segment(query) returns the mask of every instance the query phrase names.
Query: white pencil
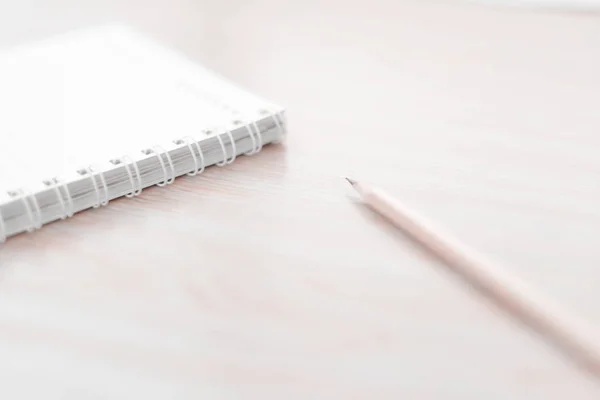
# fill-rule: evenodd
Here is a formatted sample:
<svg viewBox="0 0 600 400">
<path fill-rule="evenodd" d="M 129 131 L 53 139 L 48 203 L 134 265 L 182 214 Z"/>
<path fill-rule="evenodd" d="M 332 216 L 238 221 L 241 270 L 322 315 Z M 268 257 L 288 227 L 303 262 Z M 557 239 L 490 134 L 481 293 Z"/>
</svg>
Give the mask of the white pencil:
<svg viewBox="0 0 600 400">
<path fill-rule="evenodd" d="M 600 352 L 598 346 L 598 339 L 584 328 L 581 323 L 559 307 L 536 293 L 522 282 L 491 263 L 450 236 L 443 234 L 428 221 L 410 210 L 399 201 L 380 189 L 346 178 L 367 205 L 428 249 L 454 271 L 459 274 L 476 288 L 495 301 L 499 306 L 549 339 L 572 357 L 582 366 L 597 377 L 600 377 Z"/>
</svg>

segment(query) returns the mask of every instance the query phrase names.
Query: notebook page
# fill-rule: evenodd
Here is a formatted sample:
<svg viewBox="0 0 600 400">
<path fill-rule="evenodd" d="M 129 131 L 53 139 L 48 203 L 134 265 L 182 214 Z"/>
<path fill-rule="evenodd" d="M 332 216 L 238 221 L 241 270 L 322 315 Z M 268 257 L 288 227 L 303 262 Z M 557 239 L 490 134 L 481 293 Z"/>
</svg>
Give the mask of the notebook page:
<svg viewBox="0 0 600 400">
<path fill-rule="evenodd" d="M 87 166 L 125 155 L 140 153 L 141 149 L 164 144 L 183 136 L 202 137 L 201 130 L 230 124 L 234 119 L 252 119 L 257 117 L 259 110 L 270 105 L 184 58 L 124 28 L 100 28 L 95 30 L 77 32 L 16 49 L 0 56 L 0 137 L 0 191 L 10 190 Z"/>
</svg>

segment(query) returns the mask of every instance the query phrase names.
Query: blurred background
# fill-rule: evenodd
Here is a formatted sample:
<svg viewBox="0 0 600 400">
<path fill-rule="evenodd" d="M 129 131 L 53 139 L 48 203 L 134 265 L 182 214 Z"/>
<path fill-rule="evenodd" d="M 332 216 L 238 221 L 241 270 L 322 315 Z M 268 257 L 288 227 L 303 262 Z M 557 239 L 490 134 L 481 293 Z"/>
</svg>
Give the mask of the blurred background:
<svg viewBox="0 0 600 400">
<path fill-rule="evenodd" d="M 576 85 L 598 69 L 598 58 L 582 59 L 587 51 L 597 47 L 597 37 L 592 34 L 599 23 L 600 0 L 310 0 L 296 1 L 258 0 L 34 0 L 20 1 L 0 0 L 0 48 L 83 27 L 105 24 L 125 24 L 135 27 L 184 52 L 190 57 L 249 88 L 294 110 L 294 117 L 301 120 L 314 107 L 329 109 L 331 118 L 345 119 L 347 111 L 372 123 L 379 117 L 391 115 L 401 108 L 407 114 L 428 115 L 440 96 L 451 95 L 462 100 L 461 104 L 440 100 L 441 107 L 435 111 L 459 117 L 476 109 L 482 113 L 483 102 L 495 109 L 505 90 L 510 90 L 510 74 L 522 73 L 533 78 L 519 85 L 524 104 L 511 96 L 506 112 L 522 113 L 523 107 L 546 97 L 538 71 L 541 65 L 560 72 Z M 397 101 L 391 103 L 383 92 L 398 91 Z M 543 124 L 539 115 L 532 114 L 530 122 Z M 582 120 L 582 127 L 590 126 L 589 121 Z"/>
<path fill-rule="evenodd" d="M 472 62 L 476 51 L 484 64 L 494 57 L 527 57 L 523 49 L 534 49 L 540 53 L 549 52 L 551 43 L 573 41 L 573 46 L 581 46 L 579 39 L 586 27 L 598 24 L 600 0 L 315 0 L 293 1 L 261 0 L 34 0 L 20 1 L 0 0 L 0 48 L 83 27 L 111 23 L 126 24 L 145 31 L 182 50 L 191 57 L 267 95 L 273 95 L 291 107 L 296 105 L 292 91 L 301 90 L 294 83 L 301 79 L 305 90 L 311 90 L 312 74 L 326 75 L 332 84 L 331 91 L 341 89 L 332 81 L 359 75 L 373 67 L 370 75 L 376 79 L 380 59 L 399 68 L 398 75 L 402 74 L 403 62 L 396 65 L 394 61 L 401 59 L 424 66 L 427 74 L 434 66 L 437 52 L 451 66 Z M 472 40 L 464 41 L 462 35 L 470 37 L 477 36 L 476 49 Z M 570 24 L 584 25 L 570 34 Z M 576 22 L 563 16 L 577 14 Z M 330 106 L 325 95 L 323 106 Z M 414 73 L 410 65 L 405 70 Z"/>
<path fill-rule="evenodd" d="M 468 231 L 463 214 L 445 204 L 440 216 L 434 193 L 473 197 L 485 204 L 495 197 L 505 204 L 525 204 L 529 207 L 593 215 L 597 213 L 596 167 L 600 95 L 600 45 L 600 1 L 592 0 L 309 0 L 297 1 L 259 0 L 61 0 L 0 1 L 0 49 L 84 27 L 109 24 L 130 25 L 290 111 L 290 133 L 285 157 L 286 183 L 309 178 L 330 189 L 332 184 L 324 177 L 368 172 L 367 165 L 356 165 L 357 149 L 378 162 L 369 164 L 371 175 L 407 189 L 403 196 L 462 232 L 477 245 L 479 228 Z M 517 238 L 509 230 L 495 240 L 500 254 Z M 565 239 L 556 233 L 555 242 L 563 244 Z"/>
<path fill-rule="evenodd" d="M 120 203 L 101 214 L 85 214 L 96 226 L 85 243 L 75 220 L 59 224 L 45 236 L 29 235 L 0 255 L 0 260 L 43 265 L 30 273 L 44 290 L 57 292 L 31 301 L 40 316 L 49 316 L 47 302 L 60 312 L 67 305 L 46 300 L 60 292 L 75 291 L 69 304 L 93 320 L 92 302 L 108 317 L 126 309 L 127 323 L 145 321 L 129 303 L 149 303 L 147 321 L 160 321 L 155 305 L 169 302 L 164 293 L 183 293 L 166 278 L 165 262 L 180 253 L 179 238 L 189 240 L 197 232 L 183 222 L 201 215 L 221 228 L 221 243 L 199 239 L 185 269 L 205 288 L 225 269 L 230 285 L 243 294 L 235 297 L 215 286 L 222 302 L 240 313 L 224 314 L 234 343 L 243 343 L 225 354 L 250 360 L 243 369 L 222 372 L 224 389 L 254 391 L 261 400 L 267 391 L 280 399 L 331 386 L 331 398 L 350 398 L 349 385 L 361 383 L 362 398 L 401 398 L 412 390 L 429 399 L 431 381 L 440 380 L 439 398 L 505 398 L 542 399 L 585 398 L 581 382 L 543 353 L 531 337 L 526 339 L 488 309 L 476 309 L 471 297 L 456 299 L 458 288 L 418 261 L 398 275 L 387 274 L 409 264 L 415 253 L 375 227 L 363 223 L 344 194 L 348 188 L 339 176 L 354 173 L 373 178 L 474 247 L 507 264 L 518 275 L 591 320 L 600 321 L 595 273 L 600 260 L 598 134 L 600 123 L 600 0 L 88 0 L 0 0 L 0 49 L 93 25 L 124 24 L 142 31 L 260 95 L 287 108 L 291 129 L 285 150 L 269 148 L 254 158 L 242 158 L 228 169 L 208 173 L 215 188 L 236 189 L 236 198 L 245 205 L 223 204 L 216 195 L 201 199 L 170 189 L 168 201 L 187 212 L 161 215 L 146 197 L 137 203 Z M 174 324 L 169 334 L 204 332 L 212 326 L 204 318 L 205 297 L 179 314 L 181 325 Z M 246 242 L 242 277 L 224 218 L 233 218 L 243 235 L 252 231 L 255 241 Z M 120 271 L 131 267 L 132 288 L 112 282 L 117 274 L 108 268 L 82 269 L 97 254 Z M 190 353 L 190 363 L 182 364 L 183 380 L 196 390 L 203 353 Z M 218 350 L 220 341 L 199 340 L 191 333 L 185 346 Z M 272 366 L 276 379 L 254 366 L 254 355 Z M 261 314 L 251 307 L 260 295 L 261 304 L 282 306 Z M 96 297 L 90 296 L 86 284 L 77 285 L 77 274 L 97 286 Z M 45 365 L 56 365 L 53 357 L 46 364 L 29 363 L 46 377 Z M 132 241 L 129 254 L 120 254 L 120 240 Z M 209 360 L 203 374 L 221 377 Z M 150 383 L 163 376 L 150 370 L 143 378 Z M 68 266 L 71 259 L 72 270 L 47 268 L 47 262 Z M 12 292 L 31 296 L 40 290 L 15 288 Z M 151 289 L 145 293 L 136 280 L 143 275 Z M 327 362 L 320 363 L 329 347 L 338 349 Z M 103 390 L 119 380 L 94 382 Z M 210 253 L 218 262 L 198 265 Z M 46 237 L 45 245 L 26 247 L 41 237 Z M 120 341 L 127 351 L 136 338 Z M 368 324 L 380 317 L 380 332 Z M 271 328 L 264 321 L 280 323 L 285 329 Z M 178 330 L 191 321 L 197 330 Z M 80 303 L 78 290 L 92 300 Z M 405 382 L 399 382 L 396 368 L 401 368 Z M 471 367 L 457 369 L 457 359 Z M 107 291 L 114 303 L 105 307 Z M 197 179 L 196 192 L 206 192 Z M 46 283 L 65 279 L 63 286 Z M 318 252 L 310 240 L 321 242 Z M 120 324 L 111 327 L 118 337 Z M 414 311 L 422 306 L 425 317 Z M 163 316 L 173 312 L 164 306 Z"/>
</svg>

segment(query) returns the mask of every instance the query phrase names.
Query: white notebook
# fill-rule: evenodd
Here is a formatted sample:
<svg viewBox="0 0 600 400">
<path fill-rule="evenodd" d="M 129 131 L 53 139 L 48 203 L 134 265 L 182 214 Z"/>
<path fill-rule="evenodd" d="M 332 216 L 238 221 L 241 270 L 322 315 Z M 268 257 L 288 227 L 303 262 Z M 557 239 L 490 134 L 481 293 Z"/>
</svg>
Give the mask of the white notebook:
<svg viewBox="0 0 600 400">
<path fill-rule="evenodd" d="M 0 55 L 0 241 L 17 234 L 38 229 L 49 222 L 70 217 L 77 212 L 104 205 L 118 197 L 139 195 L 147 186 L 168 185 L 177 177 L 186 174 L 195 175 L 211 165 L 225 165 L 234 161 L 237 156 L 258 154 L 264 145 L 283 140 L 286 130 L 284 109 L 244 90 L 183 56 L 129 29 L 120 27 L 105 27 L 71 33 L 11 49 Z"/>
</svg>

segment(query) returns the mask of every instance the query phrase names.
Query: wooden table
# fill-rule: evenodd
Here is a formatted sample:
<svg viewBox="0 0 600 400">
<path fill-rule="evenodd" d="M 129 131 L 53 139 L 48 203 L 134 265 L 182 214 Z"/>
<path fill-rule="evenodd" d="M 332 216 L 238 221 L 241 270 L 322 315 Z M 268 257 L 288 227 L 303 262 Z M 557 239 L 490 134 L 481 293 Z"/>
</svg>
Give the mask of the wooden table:
<svg viewBox="0 0 600 400">
<path fill-rule="evenodd" d="M 592 323 L 600 322 L 600 156 L 600 17 L 596 15 L 485 7 L 466 1 L 308 0 L 288 3 L 272 0 L 214 2 L 193 0 L 97 1 L 50 0 L 0 3 L 0 44 L 4 47 L 78 27 L 108 22 L 125 22 L 143 30 L 267 98 L 288 107 L 290 127 L 287 145 L 266 147 L 261 154 L 194 178 L 180 178 L 167 190 L 152 188 L 136 199 L 124 199 L 8 241 L 0 250 L 0 397 L 8 399 L 316 399 L 598 399 L 600 387 L 540 337 L 507 317 L 409 240 L 361 206 L 341 176 L 348 174 L 386 187 L 416 209 Z"/>
</svg>

